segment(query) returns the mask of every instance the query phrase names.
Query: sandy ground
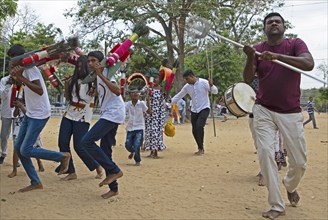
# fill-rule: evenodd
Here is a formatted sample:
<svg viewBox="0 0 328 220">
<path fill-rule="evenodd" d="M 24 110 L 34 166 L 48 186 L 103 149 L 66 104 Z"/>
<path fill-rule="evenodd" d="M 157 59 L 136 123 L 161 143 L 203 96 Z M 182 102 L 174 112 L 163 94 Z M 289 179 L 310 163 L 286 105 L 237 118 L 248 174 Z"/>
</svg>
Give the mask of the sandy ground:
<svg viewBox="0 0 328 220">
<path fill-rule="evenodd" d="M 267 191 L 266 187 L 257 186 L 257 175 L 259 167 L 247 121 L 248 117 L 225 122 L 215 119 L 216 133 L 214 138 L 213 122 L 211 118 L 205 128 L 206 135 L 205 140 L 206 154 L 202 156 L 193 156 L 196 147 L 191 132 L 191 124 L 177 125 L 175 137 L 171 138 L 165 137 L 166 150 L 160 153 L 160 159 L 153 159 L 147 158 L 148 152 L 142 153 L 142 163 L 140 167 L 132 166 L 133 162 L 127 158 L 129 153 L 124 149 L 125 135 L 124 125 L 119 127 L 117 138 L 117 145 L 114 149 L 113 157 L 124 173 L 123 177 L 119 181 L 119 196 L 105 200 L 99 196 L 109 190 L 105 187 L 98 188 L 99 180 L 95 179 L 95 172 L 90 172 L 73 151 L 78 178 L 69 182 L 63 181 L 53 172 L 58 163 L 44 160 L 45 172 L 39 174 L 44 186 L 44 190 L 37 190 L 21 194 L 17 190 L 29 184 L 29 180 L 21 166 L 17 176 L 11 179 L 7 177 L 11 170 L 12 143 L 10 141 L 9 156 L 1 166 L 0 215 L 0 220 L 9 219 L 263 219 L 260 214 L 269 208 L 267 201 Z M 281 191 L 287 205 L 286 209 L 287 215 L 278 219 L 327 219 L 327 148 L 328 144 L 327 130 L 328 118 L 327 114 L 316 115 L 319 129 L 315 131 L 309 123 L 305 129 L 306 138 L 308 146 L 308 168 L 299 188 L 301 200 L 297 208 L 289 206 L 285 190 L 281 185 Z M 60 117 L 52 117 L 42 133 L 43 144 L 46 148 L 58 151 L 56 144 L 57 140 Z M 280 179 L 284 175 L 286 168 L 280 170 Z"/>
</svg>

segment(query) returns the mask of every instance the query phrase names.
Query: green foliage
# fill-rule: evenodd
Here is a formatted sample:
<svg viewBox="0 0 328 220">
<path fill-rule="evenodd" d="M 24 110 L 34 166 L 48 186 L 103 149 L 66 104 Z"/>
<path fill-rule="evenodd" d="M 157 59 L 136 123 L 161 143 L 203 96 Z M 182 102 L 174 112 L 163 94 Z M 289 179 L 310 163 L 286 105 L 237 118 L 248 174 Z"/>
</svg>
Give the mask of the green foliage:
<svg viewBox="0 0 328 220">
<path fill-rule="evenodd" d="M 199 41 L 188 34 L 187 29 L 188 18 L 193 15 L 202 17 L 212 22 L 211 30 L 235 41 L 250 44 L 264 39 L 262 31 L 263 26 L 262 21 L 267 12 L 275 11 L 284 4 L 284 0 L 259 0 L 255 1 L 237 0 L 233 1 L 227 0 L 207 0 L 205 5 L 204 0 L 99 0 L 95 1 L 89 0 L 79 0 L 77 9 L 71 9 L 66 15 L 75 18 L 76 30 L 83 36 L 94 36 L 94 42 L 88 46 L 98 47 L 104 39 L 110 47 L 123 41 L 127 36 L 127 32 L 131 32 L 133 24 L 140 21 L 147 22 L 151 32 L 148 38 L 140 38 L 134 45 L 134 51 L 127 68 L 127 72 L 144 72 L 151 67 L 159 66 L 162 59 L 167 58 L 168 62 L 168 68 L 172 66 L 174 61 L 178 58 L 179 66 L 175 79 L 173 88 L 179 90 L 183 85 L 182 73 L 187 68 L 193 68 L 201 76 L 207 76 L 207 61 L 204 57 L 206 47 L 220 48 L 220 50 L 213 49 L 214 59 L 220 65 L 213 66 L 214 82 L 219 85 L 222 91 L 233 83 L 240 81 L 245 58 L 239 50 L 231 45 L 225 46 L 226 42 L 219 43 L 218 37 L 208 37 Z M 286 21 L 287 26 L 291 25 Z"/>
<path fill-rule="evenodd" d="M 319 111 L 324 112 L 328 112 L 328 87 L 324 88 L 320 88 L 319 90 L 319 93 L 315 100 L 315 105 L 318 109 Z"/>
<path fill-rule="evenodd" d="M 16 14 L 17 6 L 17 0 L 0 0 L 0 33 L 2 29 L 3 21 L 9 16 L 14 16 Z"/>
<path fill-rule="evenodd" d="M 214 47 L 208 46 L 208 48 L 190 56 L 186 57 L 185 63 L 186 69 L 192 69 L 196 76 L 207 79 L 209 78 L 209 73 L 212 72 L 213 74 L 213 82 L 219 89 L 219 95 L 222 96 L 227 88 L 237 82 L 241 81 L 242 77 L 243 63 L 245 58 L 229 44 L 220 43 Z M 212 58 L 211 55 L 211 49 L 212 51 Z"/>
<path fill-rule="evenodd" d="M 302 90 L 301 101 L 301 105 L 304 106 L 305 106 L 309 98 L 309 97 L 313 97 L 314 101 L 314 104 L 319 111 L 322 112 L 326 112 L 328 109 L 328 87 L 324 88 L 323 87 L 319 89 L 314 88 L 305 90 Z"/>
<path fill-rule="evenodd" d="M 15 32 L 13 36 L 9 36 L 11 45 L 16 44 L 23 44 L 27 51 L 31 51 L 42 48 L 42 47 L 56 43 L 55 42 L 55 37 L 57 33 L 57 31 L 53 24 L 46 25 L 39 23 L 38 23 L 32 33 L 30 34 L 23 32 Z"/>
</svg>

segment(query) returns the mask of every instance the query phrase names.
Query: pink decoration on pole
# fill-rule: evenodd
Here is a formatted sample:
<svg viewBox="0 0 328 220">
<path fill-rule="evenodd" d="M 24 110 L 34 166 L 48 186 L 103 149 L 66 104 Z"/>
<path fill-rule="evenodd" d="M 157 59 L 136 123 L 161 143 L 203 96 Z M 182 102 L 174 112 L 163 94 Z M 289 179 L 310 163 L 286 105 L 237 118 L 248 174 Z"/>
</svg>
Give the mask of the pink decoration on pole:
<svg viewBox="0 0 328 220">
<path fill-rule="evenodd" d="M 121 45 L 108 57 L 106 62 L 109 67 L 113 66 L 120 58 L 124 56 L 124 54 L 128 52 L 129 49 L 132 45 L 132 41 L 130 40 L 125 40 L 122 45 Z"/>
</svg>

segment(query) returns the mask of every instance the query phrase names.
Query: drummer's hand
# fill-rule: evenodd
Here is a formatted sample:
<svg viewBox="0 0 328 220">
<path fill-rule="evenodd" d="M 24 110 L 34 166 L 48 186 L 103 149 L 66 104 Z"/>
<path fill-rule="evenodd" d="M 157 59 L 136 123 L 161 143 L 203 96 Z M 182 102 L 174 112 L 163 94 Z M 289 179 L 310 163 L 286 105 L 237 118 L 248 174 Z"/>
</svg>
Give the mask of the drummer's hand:
<svg viewBox="0 0 328 220">
<path fill-rule="evenodd" d="M 260 60 L 274 60 L 278 59 L 278 54 L 272 52 L 266 51 L 264 51 L 264 53 L 263 51 L 259 57 Z"/>
<path fill-rule="evenodd" d="M 249 57 L 255 57 L 255 49 L 252 47 L 247 45 L 246 44 L 243 48 L 244 53 Z"/>
</svg>

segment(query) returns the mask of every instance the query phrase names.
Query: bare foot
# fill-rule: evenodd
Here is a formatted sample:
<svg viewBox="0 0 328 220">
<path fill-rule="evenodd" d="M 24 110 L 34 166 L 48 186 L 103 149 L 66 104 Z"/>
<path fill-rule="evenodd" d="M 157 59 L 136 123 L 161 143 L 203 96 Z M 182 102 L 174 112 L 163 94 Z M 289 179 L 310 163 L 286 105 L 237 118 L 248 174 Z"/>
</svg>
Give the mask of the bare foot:
<svg viewBox="0 0 328 220">
<path fill-rule="evenodd" d="M 155 159 L 159 159 L 158 153 L 156 149 L 153 153 L 152 158 Z"/>
<path fill-rule="evenodd" d="M 259 186 L 265 186 L 265 183 L 263 175 L 259 173 L 258 178 L 259 176 L 258 185 Z"/>
<path fill-rule="evenodd" d="M 154 151 L 151 151 L 149 155 L 146 157 L 153 157 Z"/>
<path fill-rule="evenodd" d="M 20 189 L 19 188 L 19 192 L 27 192 L 33 190 L 39 189 L 43 189 L 43 187 L 42 183 L 39 183 L 35 185 L 30 185 L 24 188 Z"/>
<path fill-rule="evenodd" d="M 194 154 L 198 156 L 202 156 L 204 154 L 204 150 L 203 149 L 199 149 L 198 151 L 194 153 Z"/>
<path fill-rule="evenodd" d="M 11 178 L 15 177 L 17 174 L 17 170 L 13 170 L 12 173 L 9 174 L 8 177 Z"/>
<path fill-rule="evenodd" d="M 99 182 L 99 187 L 103 186 L 104 185 L 108 185 L 117 179 L 123 176 L 123 172 L 121 170 L 119 173 L 113 174 L 106 176 L 106 177 L 100 184 Z"/>
<path fill-rule="evenodd" d="M 129 154 L 128 159 L 132 159 L 134 155 L 133 151 L 132 153 Z"/>
<path fill-rule="evenodd" d="M 39 165 L 39 172 L 44 172 L 45 170 L 42 164 L 40 167 Z"/>
<path fill-rule="evenodd" d="M 77 179 L 77 177 L 76 173 L 70 173 L 72 174 L 68 174 L 66 177 L 62 178 L 61 179 L 61 180 L 66 181 L 73 180 Z"/>
<path fill-rule="evenodd" d="M 58 175 L 60 175 L 66 173 L 68 169 L 70 157 L 71 157 L 70 153 L 66 152 L 61 153 L 63 154 L 63 158 L 62 156 L 60 171 L 59 170 Z"/>
<path fill-rule="evenodd" d="M 38 166 L 39 168 L 39 172 L 44 172 L 44 170 L 45 170 L 41 160 L 39 159 L 37 159 Z"/>
<path fill-rule="evenodd" d="M 106 193 L 101 195 L 102 198 L 107 199 L 114 196 L 118 195 L 118 192 L 110 191 L 109 191 Z"/>
<path fill-rule="evenodd" d="M 104 173 L 102 168 L 101 167 L 100 165 L 97 169 L 96 167 L 97 176 L 96 174 L 95 179 L 101 179 Z"/>
</svg>

